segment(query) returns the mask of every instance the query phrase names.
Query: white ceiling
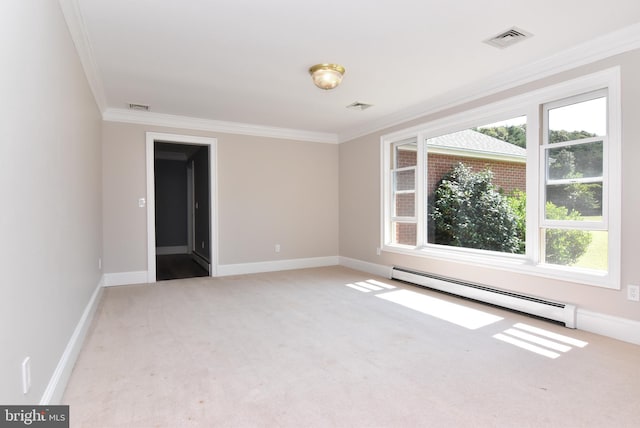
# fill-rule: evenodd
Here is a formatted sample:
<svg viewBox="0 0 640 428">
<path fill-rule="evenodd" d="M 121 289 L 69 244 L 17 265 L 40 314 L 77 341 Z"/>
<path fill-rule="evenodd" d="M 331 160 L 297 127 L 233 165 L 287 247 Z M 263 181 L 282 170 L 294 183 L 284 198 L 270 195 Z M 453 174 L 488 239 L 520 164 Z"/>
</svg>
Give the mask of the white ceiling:
<svg viewBox="0 0 640 428">
<path fill-rule="evenodd" d="M 343 140 L 393 124 L 468 97 L 479 96 L 500 87 L 532 80 L 531 71 L 562 67 L 563 58 L 575 62 L 595 51 L 589 46 L 598 46 L 602 57 L 614 52 L 605 44 L 615 39 L 617 47 L 624 46 L 623 36 L 636 44 L 640 38 L 640 0 L 460 0 L 453 2 L 441 0 L 325 0 L 318 2 L 291 0 L 60 0 L 68 23 L 103 114 L 124 115 L 129 103 L 149 104 L 151 113 L 130 112 L 139 118 L 146 113 L 151 119 L 166 114 L 221 122 L 230 122 L 318 133 L 319 138 Z M 347 69 L 342 85 L 332 91 L 322 91 L 313 85 L 307 71 L 311 65 L 322 62 L 340 63 Z M 482 42 L 515 25 L 535 36 L 502 50 Z M 356 101 L 375 105 L 366 111 L 353 111 L 344 107 Z"/>
</svg>

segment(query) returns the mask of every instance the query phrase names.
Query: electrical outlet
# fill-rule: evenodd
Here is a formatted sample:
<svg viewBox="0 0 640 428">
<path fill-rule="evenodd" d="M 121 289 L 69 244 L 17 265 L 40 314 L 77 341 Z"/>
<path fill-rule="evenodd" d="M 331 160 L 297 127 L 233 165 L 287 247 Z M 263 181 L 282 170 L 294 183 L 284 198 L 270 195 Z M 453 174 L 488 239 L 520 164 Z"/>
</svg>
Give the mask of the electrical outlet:
<svg viewBox="0 0 640 428">
<path fill-rule="evenodd" d="M 27 394 L 30 390 L 31 386 L 31 364 L 30 357 L 26 357 L 22 363 L 22 378 L 23 390 L 23 394 Z"/>
<path fill-rule="evenodd" d="M 281 248 L 280 244 L 275 244 L 274 251 L 277 253 L 279 253 L 281 249 Z"/>
<path fill-rule="evenodd" d="M 636 301 L 636 302 L 640 301 L 640 285 L 628 285 L 627 288 L 627 299 L 631 301 Z"/>
<path fill-rule="evenodd" d="M 381 248 L 377 248 L 376 251 L 377 256 L 380 256 L 381 254 Z"/>
</svg>

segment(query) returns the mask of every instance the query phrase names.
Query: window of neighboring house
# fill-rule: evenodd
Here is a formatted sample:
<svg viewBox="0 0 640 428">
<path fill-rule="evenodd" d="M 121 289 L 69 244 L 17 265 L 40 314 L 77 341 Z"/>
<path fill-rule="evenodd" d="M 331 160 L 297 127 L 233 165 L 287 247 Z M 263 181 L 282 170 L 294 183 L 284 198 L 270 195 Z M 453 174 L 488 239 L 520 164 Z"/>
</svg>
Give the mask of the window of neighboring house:
<svg viewBox="0 0 640 428">
<path fill-rule="evenodd" d="M 558 85 L 383 137 L 383 246 L 385 250 L 491 265 L 513 270 L 619 289 L 619 225 L 620 205 L 620 155 L 619 70 L 613 69 Z"/>
</svg>

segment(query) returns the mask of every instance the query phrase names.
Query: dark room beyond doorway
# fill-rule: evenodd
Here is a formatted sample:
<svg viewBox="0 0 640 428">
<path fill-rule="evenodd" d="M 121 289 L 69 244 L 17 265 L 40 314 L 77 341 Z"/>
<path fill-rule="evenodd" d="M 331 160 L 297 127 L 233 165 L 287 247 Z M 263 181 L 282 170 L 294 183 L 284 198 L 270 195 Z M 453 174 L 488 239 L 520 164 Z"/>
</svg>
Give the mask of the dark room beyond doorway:
<svg viewBox="0 0 640 428">
<path fill-rule="evenodd" d="M 156 280 L 163 280 L 208 276 L 210 271 L 210 219 L 209 176 L 210 172 L 209 159 L 209 146 L 156 142 L 154 148 L 155 225 L 156 235 Z"/>
</svg>

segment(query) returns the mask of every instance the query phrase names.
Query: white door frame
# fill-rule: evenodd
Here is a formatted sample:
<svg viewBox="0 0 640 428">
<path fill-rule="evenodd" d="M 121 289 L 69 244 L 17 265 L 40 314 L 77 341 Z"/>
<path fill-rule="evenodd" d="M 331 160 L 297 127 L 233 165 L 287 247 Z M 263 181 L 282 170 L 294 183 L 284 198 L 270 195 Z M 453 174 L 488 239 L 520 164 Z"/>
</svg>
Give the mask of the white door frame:
<svg viewBox="0 0 640 428">
<path fill-rule="evenodd" d="M 147 212 L 147 282 L 152 284 L 156 282 L 155 202 L 155 170 L 154 153 L 155 142 L 166 142 L 170 143 L 202 145 L 209 147 L 210 203 L 210 276 L 217 276 L 218 254 L 217 175 L 217 138 L 150 132 L 146 132 L 146 156 Z"/>
</svg>

